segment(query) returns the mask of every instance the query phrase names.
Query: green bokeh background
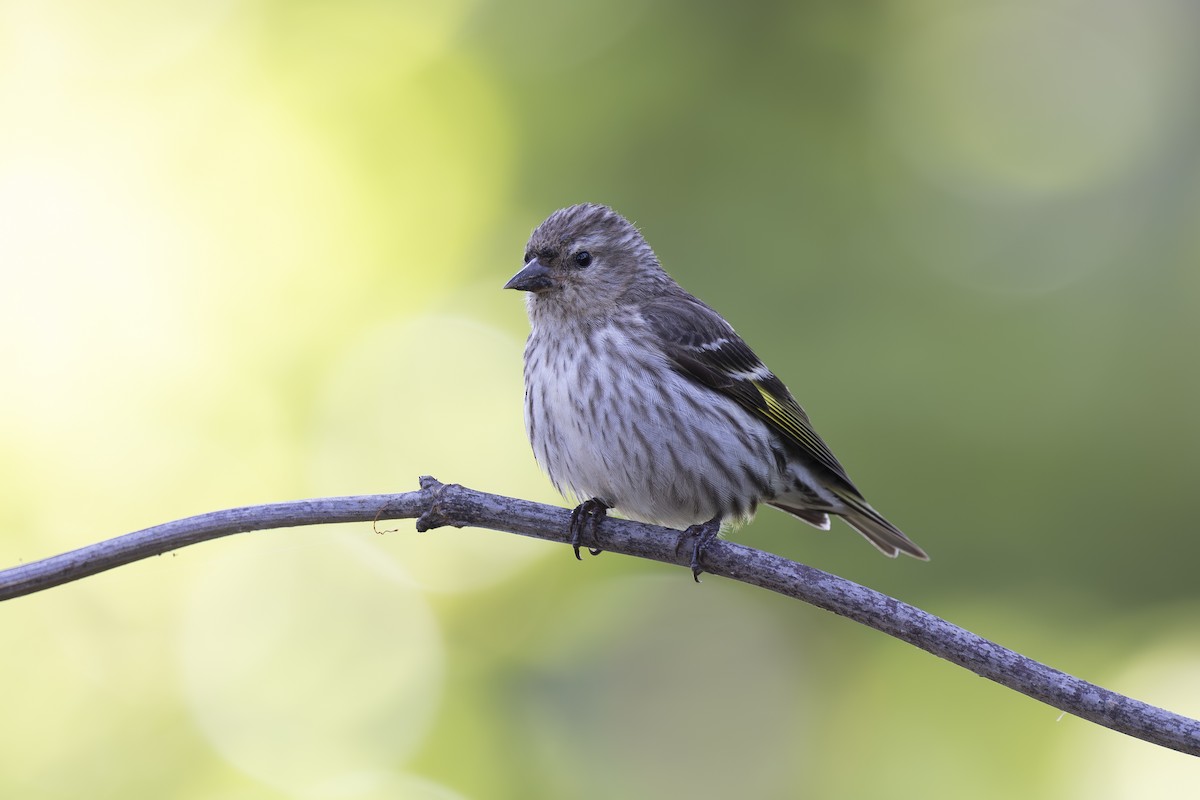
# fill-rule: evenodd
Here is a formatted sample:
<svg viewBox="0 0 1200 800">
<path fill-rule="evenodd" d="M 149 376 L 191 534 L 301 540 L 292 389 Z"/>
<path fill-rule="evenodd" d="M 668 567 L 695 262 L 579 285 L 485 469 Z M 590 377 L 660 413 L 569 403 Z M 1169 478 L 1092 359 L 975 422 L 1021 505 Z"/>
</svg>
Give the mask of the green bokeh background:
<svg viewBox="0 0 1200 800">
<path fill-rule="evenodd" d="M 791 387 L 870 499 L 933 555 L 931 564 L 885 560 L 843 526 L 823 535 L 769 510 L 737 538 L 878 588 L 1062 669 L 1179 712 L 1200 716 L 1200 551 L 1193 486 L 1200 469 L 1200 12 L 1186 3 L 717 3 L 347 2 L 0 2 L 0 530 L 0 565 L 12 565 L 188 514 L 262 501 L 413 489 L 418 475 L 559 503 L 533 461 L 521 425 L 520 349 L 527 328 L 521 298 L 498 288 L 518 268 L 526 234 L 554 208 L 586 200 L 610 203 L 639 224 L 670 272 L 722 311 Z M 406 522 L 382 537 L 365 525 L 247 535 L 201 545 L 0 607 L 0 797 L 238 798 L 821 797 L 1126 798 L 1200 789 L 1197 762 L 1073 719 L 838 617 L 712 577 L 696 587 L 684 571 L 610 555 L 576 564 L 563 547 L 488 532 L 444 530 L 419 537 Z"/>
</svg>

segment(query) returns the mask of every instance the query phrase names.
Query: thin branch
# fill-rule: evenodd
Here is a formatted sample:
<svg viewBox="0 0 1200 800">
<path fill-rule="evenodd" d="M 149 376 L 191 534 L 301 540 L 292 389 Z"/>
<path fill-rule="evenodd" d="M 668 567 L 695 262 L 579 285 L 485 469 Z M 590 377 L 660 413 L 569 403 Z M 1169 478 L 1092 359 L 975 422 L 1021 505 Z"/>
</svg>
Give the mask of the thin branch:
<svg viewBox="0 0 1200 800">
<path fill-rule="evenodd" d="M 705 551 L 704 570 L 792 597 L 872 627 L 980 675 L 1075 716 L 1152 743 L 1200 757 L 1200 722 L 1126 697 L 1041 664 L 896 599 L 825 572 L 729 541 L 717 540 Z M 317 524 L 415 518 L 418 532 L 442 526 L 488 528 L 558 542 L 567 541 L 568 510 L 476 491 L 424 477 L 417 492 L 307 500 L 218 511 L 156 526 L 0 572 L 0 601 L 34 593 L 148 557 L 235 533 Z M 683 532 L 616 519 L 602 521 L 598 537 L 589 528 L 582 543 L 608 551 L 688 567 L 693 544 Z"/>
</svg>

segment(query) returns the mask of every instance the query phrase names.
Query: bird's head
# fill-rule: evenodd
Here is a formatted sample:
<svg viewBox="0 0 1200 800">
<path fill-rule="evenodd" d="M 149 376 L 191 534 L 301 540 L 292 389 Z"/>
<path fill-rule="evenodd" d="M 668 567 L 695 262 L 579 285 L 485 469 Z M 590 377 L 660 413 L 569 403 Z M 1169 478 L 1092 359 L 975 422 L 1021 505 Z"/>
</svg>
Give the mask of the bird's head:
<svg viewBox="0 0 1200 800">
<path fill-rule="evenodd" d="M 530 311 L 537 307 L 551 308 L 576 316 L 603 313 L 638 296 L 652 295 L 670 281 L 659 265 L 657 258 L 638 230 L 626 219 L 608 207 L 596 204 L 580 204 L 556 211 L 533 231 L 524 254 L 524 267 L 503 287 L 530 292 Z"/>
</svg>

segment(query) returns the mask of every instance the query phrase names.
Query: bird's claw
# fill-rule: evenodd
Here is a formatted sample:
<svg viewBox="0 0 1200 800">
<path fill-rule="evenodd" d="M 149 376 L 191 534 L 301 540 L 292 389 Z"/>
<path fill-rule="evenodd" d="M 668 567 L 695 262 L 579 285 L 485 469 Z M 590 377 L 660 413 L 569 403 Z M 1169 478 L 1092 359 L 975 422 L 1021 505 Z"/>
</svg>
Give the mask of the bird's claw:
<svg viewBox="0 0 1200 800">
<path fill-rule="evenodd" d="M 595 497 L 583 502 L 572 511 L 569 527 L 569 540 L 577 560 L 581 560 L 580 550 L 583 531 L 590 519 L 593 536 L 599 523 L 605 518 L 609 505 Z M 595 557 L 603 551 L 599 548 L 589 547 L 589 553 Z"/>
<path fill-rule="evenodd" d="M 695 536 L 693 547 L 690 566 L 692 570 L 694 581 L 700 583 L 700 576 L 704 571 L 701 561 L 707 548 L 718 536 L 720 529 L 720 518 L 703 523 L 693 525 L 686 529 L 685 536 Z"/>
</svg>

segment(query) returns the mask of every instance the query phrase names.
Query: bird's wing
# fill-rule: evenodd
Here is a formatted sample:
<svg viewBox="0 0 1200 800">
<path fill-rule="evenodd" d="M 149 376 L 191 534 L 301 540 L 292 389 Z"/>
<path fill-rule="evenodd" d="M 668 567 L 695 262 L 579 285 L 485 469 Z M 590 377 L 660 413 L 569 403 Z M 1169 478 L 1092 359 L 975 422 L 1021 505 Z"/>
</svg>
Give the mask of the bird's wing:
<svg viewBox="0 0 1200 800">
<path fill-rule="evenodd" d="M 644 316 L 652 331 L 660 340 L 663 351 L 677 370 L 706 387 L 726 395 L 763 420 L 792 448 L 836 477 L 857 496 L 861 495 L 829 448 L 813 429 L 807 415 L 782 382 L 762 362 L 726 321 L 716 312 L 695 298 L 670 296 L 650 303 L 644 309 Z"/>
</svg>

